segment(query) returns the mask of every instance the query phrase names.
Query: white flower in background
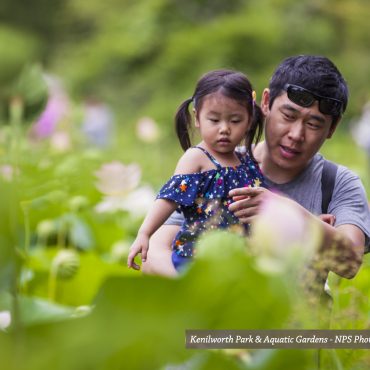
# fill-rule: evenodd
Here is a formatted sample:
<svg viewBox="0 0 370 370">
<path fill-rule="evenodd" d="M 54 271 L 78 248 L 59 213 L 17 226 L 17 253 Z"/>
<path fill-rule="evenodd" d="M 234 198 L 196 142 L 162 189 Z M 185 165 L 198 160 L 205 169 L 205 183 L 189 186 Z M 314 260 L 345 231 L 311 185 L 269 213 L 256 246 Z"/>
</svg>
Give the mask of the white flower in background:
<svg viewBox="0 0 370 370">
<path fill-rule="evenodd" d="M 12 166 L 10 165 L 2 165 L 0 168 L 0 172 L 1 176 L 5 181 L 10 182 L 13 180 L 14 170 Z"/>
<path fill-rule="evenodd" d="M 102 165 L 100 169 L 94 173 L 97 178 L 98 178 L 98 182 L 96 184 L 97 189 L 104 194 L 110 196 L 114 196 L 127 194 L 137 187 L 140 181 L 141 177 L 141 170 L 139 165 L 135 164 L 125 165 L 118 161 L 113 161 L 113 162 Z"/>
<path fill-rule="evenodd" d="M 70 136 L 67 132 L 63 131 L 55 131 L 50 138 L 50 143 L 51 149 L 52 149 L 57 152 L 65 152 L 71 149 L 71 141 Z"/>
<path fill-rule="evenodd" d="M 145 142 L 155 142 L 158 140 L 159 136 L 159 129 L 157 124 L 152 118 L 148 117 L 142 117 L 137 123 L 136 127 L 136 131 L 137 137 L 141 140 Z"/>
<path fill-rule="evenodd" d="M 123 210 L 129 211 L 133 216 L 139 217 L 144 216 L 148 212 L 152 205 L 155 199 L 156 195 L 154 191 L 150 186 L 146 185 L 139 188 L 128 194 L 126 198 L 122 200 L 120 207 Z"/>
<path fill-rule="evenodd" d="M 257 256 L 257 263 L 259 268 L 265 272 L 278 273 L 288 270 L 297 269 L 314 254 L 321 240 L 321 235 L 320 230 L 316 223 L 306 218 L 301 210 L 293 204 L 287 199 L 270 195 L 265 200 L 261 207 L 261 211 L 252 226 L 251 244 Z"/>
<path fill-rule="evenodd" d="M 145 215 L 148 211 L 152 205 L 155 198 L 155 193 L 150 186 L 143 186 L 127 194 L 112 196 L 104 196 L 103 201 L 96 205 L 95 210 L 99 213 L 113 213 L 117 211 L 125 211 L 129 212 L 132 216 L 136 217 L 140 217 Z"/>
<path fill-rule="evenodd" d="M 119 211 L 128 211 L 135 217 L 139 217 L 145 215 L 151 206 L 155 198 L 155 194 L 153 190 L 150 186 L 146 186 L 138 187 L 141 177 L 141 168 L 136 164 L 125 165 L 118 161 L 114 161 L 103 165 L 95 174 L 98 179 L 96 186 L 104 195 L 103 201 L 96 205 L 95 210 L 99 213 L 113 213 Z"/>
<path fill-rule="evenodd" d="M 11 315 L 10 311 L 0 311 L 0 330 L 4 331 L 10 326 L 11 322 Z"/>
</svg>

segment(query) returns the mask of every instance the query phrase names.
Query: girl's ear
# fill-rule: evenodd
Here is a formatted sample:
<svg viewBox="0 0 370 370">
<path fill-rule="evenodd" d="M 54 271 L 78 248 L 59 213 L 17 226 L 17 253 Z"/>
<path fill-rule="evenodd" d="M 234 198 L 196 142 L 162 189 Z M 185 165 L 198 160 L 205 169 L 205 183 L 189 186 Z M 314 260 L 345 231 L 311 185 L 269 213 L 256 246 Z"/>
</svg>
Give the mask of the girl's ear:
<svg viewBox="0 0 370 370">
<path fill-rule="evenodd" d="M 197 111 L 193 108 L 193 112 L 195 125 L 196 128 L 199 128 L 200 126 L 199 124 Z"/>
<path fill-rule="evenodd" d="M 268 114 L 270 109 L 269 108 L 270 95 L 269 90 L 268 88 L 265 88 L 262 95 L 261 105 L 261 109 L 265 117 Z"/>
</svg>

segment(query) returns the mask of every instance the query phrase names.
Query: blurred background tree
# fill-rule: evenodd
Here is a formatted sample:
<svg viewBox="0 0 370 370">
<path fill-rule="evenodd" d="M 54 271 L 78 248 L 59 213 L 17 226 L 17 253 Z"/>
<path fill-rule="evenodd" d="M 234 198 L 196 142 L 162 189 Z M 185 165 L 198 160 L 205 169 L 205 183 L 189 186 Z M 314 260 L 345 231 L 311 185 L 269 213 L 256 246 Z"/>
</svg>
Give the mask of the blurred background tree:
<svg viewBox="0 0 370 370">
<path fill-rule="evenodd" d="M 348 123 L 360 115 L 363 106 L 369 98 L 370 74 L 370 31 L 369 27 L 370 3 L 364 0 L 304 0 L 299 2 L 292 0 L 190 0 L 185 2 L 180 0 L 108 0 L 104 1 L 58 0 L 51 2 L 44 0 L 2 0 L 0 7 L 0 94 L 2 118 L 6 112 L 12 82 L 26 63 L 40 62 L 44 70 L 61 78 L 74 102 L 78 104 L 90 99 L 107 103 L 114 112 L 118 128 L 116 139 L 117 147 L 126 147 L 121 159 L 128 161 L 141 157 L 145 177 L 159 186 L 165 177 L 169 176 L 181 150 L 174 139 L 173 116 L 180 102 L 191 95 L 198 76 L 211 69 L 231 68 L 240 70 L 250 76 L 259 97 L 278 63 L 287 56 L 301 54 L 322 54 L 332 59 L 343 73 L 350 86 L 350 103 L 336 139 L 328 143 L 323 150 L 328 157 L 351 167 L 361 175 L 366 183 L 366 155 L 360 150 L 351 161 L 338 150 L 340 137 L 348 141 Z M 151 117 L 160 126 L 161 158 L 170 157 L 164 165 L 146 168 L 146 152 L 142 157 L 140 151 L 157 151 L 151 146 L 144 148 L 134 134 L 137 121 L 143 117 Z"/>
<path fill-rule="evenodd" d="M 143 114 L 149 114 L 162 121 L 170 120 L 179 100 L 191 94 L 194 83 L 199 75 L 210 69 L 225 67 L 240 69 L 250 75 L 259 91 L 265 86 L 275 66 L 286 56 L 303 53 L 324 54 L 333 59 L 346 76 L 351 88 L 351 102 L 348 116 L 357 114 L 367 96 L 370 77 L 369 50 L 370 35 L 368 21 L 370 14 L 370 3 L 364 0 L 331 0 L 319 1 L 269 0 L 251 1 L 231 0 L 226 2 L 219 0 L 149 0 L 145 1 L 117 0 L 98 1 L 58 0 L 51 2 L 44 0 L 18 1 L 2 0 L 0 8 L 1 81 L 9 79 L 22 63 L 32 60 L 42 61 L 46 69 L 62 76 L 78 99 L 92 93 L 104 97 L 122 111 L 128 120 Z"/>
</svg>

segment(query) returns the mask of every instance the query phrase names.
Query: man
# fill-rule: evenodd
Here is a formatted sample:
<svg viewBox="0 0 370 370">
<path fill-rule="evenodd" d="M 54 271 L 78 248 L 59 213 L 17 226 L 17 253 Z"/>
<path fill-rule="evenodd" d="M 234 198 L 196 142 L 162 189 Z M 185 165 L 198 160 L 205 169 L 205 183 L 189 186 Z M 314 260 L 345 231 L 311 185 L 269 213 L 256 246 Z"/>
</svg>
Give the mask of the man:
<svg viewBox="0 0 370 370">
<path fill-rule="evenodd" d="M 265 141 L 258 144 L 254 150 L 254 154 L 271 189 L 280 191 L 297 203 L 297 207 L 304 206 L 306 218 L 315 218 L 322 213 L 322 199 L 321 182 L 324 160 L 318 152 L 325 140 L 331 138 L 347 106 L 348 92 L 346 83 L 335 65 L 325 57 L 313 56 L 296 56 L 285 59 L 278 67 L 270 80 L 269 89 L 264 89 L 261 105 L 262 110 L 266 118 L 265 133 Z M 324 279 L 330 269 L 343 277 L 350 278 L 356 274 L 361 264 L 363 253 L 369 249 L 370 224 L 369 209 L 364 189 L 358 177 L 344 167 L 338 165 L 332 197 L 327 210 L 336 218 L 335 227 L 318 220 L 324 236 L 321 251 L 322 269 Z M 147 260 L 143 265 L 143 272 L 154 273 L 171 276 L 176 274 L 171 262 L 170 245 L 182 221 L 173 217 L 152 237 Z M 229 207 L 243 223 L 249 223 L 258 213 L 259 206 L 268 190 L 263 191 L 257 188 L 240 188 L 230 192 L 236 201 Z"/>
</svg>

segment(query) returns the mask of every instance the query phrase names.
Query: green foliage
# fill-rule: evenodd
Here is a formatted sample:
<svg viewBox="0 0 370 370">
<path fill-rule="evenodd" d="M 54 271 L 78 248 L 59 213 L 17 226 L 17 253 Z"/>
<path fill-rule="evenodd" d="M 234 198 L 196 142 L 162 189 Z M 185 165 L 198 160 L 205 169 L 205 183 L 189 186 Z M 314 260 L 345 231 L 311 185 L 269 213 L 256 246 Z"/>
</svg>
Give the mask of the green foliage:
<svg viewBox="0 0 370 370">
<path fill-rule="evenodd" d="M 304 53 L 329 55 L 335 62 L 350 84 L 351 100 L 343 125 L 322 150 L 326 156 L 355 170 L 370 187 L 365 153 L 354 146 L 347 132 L 346 120 L 359 114 L 361 106 L 369 97 L 369 3 L 363 0 L 317 1 L 269 0 L 252 1 L 170 0 L 133 1 L 129 0 L 54 1 L 34 0 L 26 3 L 3 0 L 0 6 L 0 116 L 0 309 L 12 312 L 12 325 L 0 337 L 1 366 L 7 369 L 115 369 L 309 369 L 313 368 L 316 354 L 310 351 L 277 350 L 241 351 L 190 351 L 184 349 L 184 330 L 190 328 L 216 329 L 314 327 L 318 325 L 293 276 L 269 275 L 258 270 L 254 257 L 248 255 L 243 241 L 234 235 L 212 234 L 200 242 L 197 262 L 176 280 L 142 276 L 124 267 L 129 245 L 142 220 L 124 211 L 100 214 L 94 208 L 103 198 L 95 187 L 95 172 L 104 163 L 118 159 L 125 163 L 138 162 L 143 170 L 143 182 L 158 188 L 172 172 L 181 151 L 173 133 L 172 117 L 180 102 L 191 95 L 197 78 L 209 69 L 226 68 L 240 69 L 250 77 L 259 96 L 275 66 L 288 55 Z M 72 116 L 59 123 L 58 129 L 68 132 L 72 147 L 62 152 L 53 146 L 51 137 L 37 142 L 21 123 L 33 121 L 44 106 L 47 93 L 40 65 L 33 62 L 42 62 L 46 70 L 56 72 L 63 78 L 72 96 Z M 331 276 L 330 283 L 334 298 L 331 328 L 369 328 L 369 259 L 366 255 L 364 266 L 356 277 L 350 281 Z M 81 134 L 81 108 L 79 101 L 91 96 L 109 102 L 115 112 L 117 125 L 115 146 L 103 149 L 87 147 Z M 365 351 L 321 351 L 322 368 L 369 368 L 369 354 Z M 137 119 L 144 116 L 154 117 L 160 126 L 161 136 L 158 142 L 142 143 L 135 134 Z M 57 259 L 61 252 L 67 252 L 67 259 Z"/>
<path fill-rule="evenodd" d="M 159 368 L 169 363 L 182 363 L 195 355 L 202 358 L 189 368 L 200 369 L 222 368 L 249 369 L 279 368 L 270 366 L 280 358 L 277 363 L 286 364 L 299 362 L 302 369 L 309 365 L 309 359 L 302 351 L 288 360 L 277 352 L 275 356 L 265 356 L 258 351 L 246 362 L 240 359 L 231 357 L 225 352 L 199 354 L 197 351 L 188 351 L 183 347 L 185 329 L 192 328 L 220 329 L 225 328 L 282 328 L 286 322 L 293 302 L 282 277 L 264 275 L 253 267 L 253 261 L 246 253 L 243 239 L 222 233 L 216 233 L 203 240 L 199 247 L 202 252 L 200 257 L 190 270 L 177 279 L 131 276 L 110 278 L 103 284 L 94 302 L 94 308 L 91 314 L 81 319 L 59 322 L 59 316 L 55 315 L 55 323 L 36 325 L 33 319 L 23 330 L 24 334 L 14 349 L 22 352 L 22 361 L 26 362 L 29 369 L 45 369 L 57 362 L 60 369 L 114 369 L 125 368 L 136 369 Z M 13 334 L 9 333 L 8 337 L 0 336 L 1 348 L 7 348 Z M 3 358 L 10 369 L 18 369 L 20 364 L 11 365 L 10 358 L 12 351 Z M 49 318 L 57 308 L 51 305 L 47 312 Z M 40 342 L 48 343 L 47 347 L 38 347 Z M 253 290 L 248 282 L 252 283 L 259 288 Z M 136 353 L 140 347 L 140 356 Z"/>
<path fill-rule="evenodd" d="M 0 52 L 2 56 L 0 63 L 0 81 L 1 83 L 0 96 L 4 94 L 4 90 L 9 87 L 8 85 L 18 76 L 24 64 L 37 60 L 37 54 L 39 46 L 39 41 L 33 36 L 14 28 L 0 24 Z"/>
</svg>

